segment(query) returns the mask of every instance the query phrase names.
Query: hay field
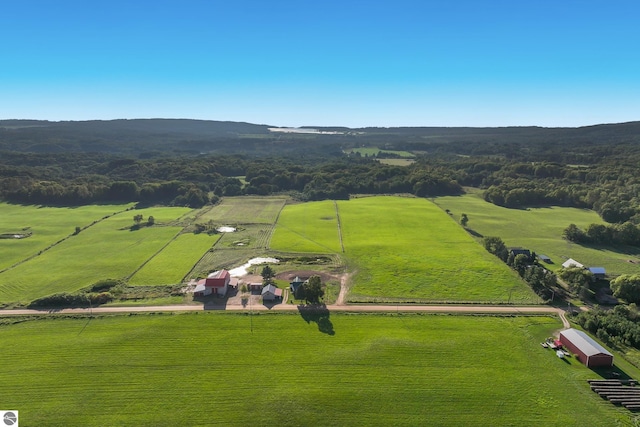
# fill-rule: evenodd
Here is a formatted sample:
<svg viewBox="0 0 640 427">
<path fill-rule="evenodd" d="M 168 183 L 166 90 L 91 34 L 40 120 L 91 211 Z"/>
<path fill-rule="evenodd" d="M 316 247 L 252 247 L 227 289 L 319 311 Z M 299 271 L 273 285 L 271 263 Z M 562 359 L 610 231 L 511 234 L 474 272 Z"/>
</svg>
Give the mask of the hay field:
<svg viewBox="0 0 640 427">
<path fill-rule="evenodd" d="M 589 389 L 586 379 L 596 375 L 572 358 L 566 363 L 539 346 L 539 340 L 560 326 L 559 320 L 546 317 L 507 318 L 422 315 L 379 315 L 327 314 L 323 319 L 303 318 L 298 313 L 252 315 L 207 312 L 173 315 L 167 314 L 28 320 L 6 319 L 0 327 L 0 341 L 7 344 L 0 353 L 0 364 L 4 371 L 0 400 L 6 408 L 18 408 L 24 425 L 141 426 L 174 425 L 276 425 L 475 426 L 587 425 L 592 427 L 630 424 L 630 414 L 604 401 Z"/>
<path fill-rule="evenodd" d="M 379 196 L 337 202 L 346 259 L 350 270 L 355 272 L 348 300 L 352 302 L 450 302 L 455 301 L 486 302 L 539 303 L 538 299 L 514 272 L 496 258 L 488 253 L 445 213 L 431 202 L 425 199 Z M 337 253 L 339 249 L 339 239 L 334 224 L 327 220 L 331 216 L 332 202 L 315 202 L 284 207 L 272 241 L 272 249 L 318 253 L 323 248 L 330 248 Z"/>
</svg>

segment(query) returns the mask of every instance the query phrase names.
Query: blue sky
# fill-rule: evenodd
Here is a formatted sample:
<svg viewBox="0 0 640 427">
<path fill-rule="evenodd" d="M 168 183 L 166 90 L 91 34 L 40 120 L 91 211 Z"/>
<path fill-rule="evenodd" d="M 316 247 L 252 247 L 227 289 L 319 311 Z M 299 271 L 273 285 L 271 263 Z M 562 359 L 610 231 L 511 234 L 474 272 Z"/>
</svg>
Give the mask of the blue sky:
<svg viewBox="0 0 640 427">
<path fill-rule="evenodd" d="M 544 0 L 529 1 L 413 0 L 378 1 L 236 0 L 75 1 L 69 0 L 6 0 L 0 11 L 0 118 L 22 118 L 72 120 L 163 117 L 243 121 L 283 126 L 323 125 L 360 126 L 506 126 L 513 125 L 572 126 L 640 120 L 640 1 Z"/>
</svg>

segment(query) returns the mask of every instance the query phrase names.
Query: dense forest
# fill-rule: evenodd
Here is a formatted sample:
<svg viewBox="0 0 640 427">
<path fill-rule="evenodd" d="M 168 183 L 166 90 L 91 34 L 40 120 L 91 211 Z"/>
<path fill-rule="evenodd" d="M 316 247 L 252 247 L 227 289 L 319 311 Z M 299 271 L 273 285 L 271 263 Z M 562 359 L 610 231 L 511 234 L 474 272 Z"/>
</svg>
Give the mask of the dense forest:
<svg viewBox="0 0 640 427">
<path fill-rule="evenodd" d="M 19 120 L 0 121 L 0 198 L 11 202 L 37 204 L 74 205 L 106 201 L 138 201 L 142 203 L 200 206 L 225 195 L 287 193 L 302 200 L 346 198 L 353 194 L 409 193 L 421 197 L 461 194 L 466 186 L 482 188 L 487 202 L 513 208 L 546 205 L 574 206 L 594 209 L 608 223 L 640 223 L 640 122 L 573 128 L 512 127 L 508 128 L 319 128 L 315 134 L 271 132 L 268 126 L 229 122 L 151 119 L 77 122 L 54 122 Z M 350 153 L 351 149 L 363 147 L 380 148 L 380 157 L 393 157 L 394 149 L 413 153 L 415 162 L 405 166 L 382 164 L 377 157 Z"/>
</svg>

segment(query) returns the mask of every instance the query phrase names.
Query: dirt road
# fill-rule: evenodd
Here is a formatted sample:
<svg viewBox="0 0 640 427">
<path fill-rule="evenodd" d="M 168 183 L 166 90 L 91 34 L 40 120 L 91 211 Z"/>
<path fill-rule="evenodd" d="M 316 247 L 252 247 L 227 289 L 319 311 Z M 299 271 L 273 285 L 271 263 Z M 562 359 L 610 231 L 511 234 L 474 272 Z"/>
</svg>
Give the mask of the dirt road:
<svg viewBox="0 0 640 427">
<path fill-rule="evenodd" d="M 408 313 L 412 312 L 439 313 L 522 314 L 554 314 L 560 317 L 565 328 L 571 327 L 566 319 L 564 310 L 558 308 L 546 306 L 519 306 L 501 305 L 497 306 L 481 305 L 330 305 L 325 307 L 331 312 L 387 312 Z M 213 305 L 209 306 L 191 305 L 152 306 L 136 307 L 117 307 L 79 308 L 55 310 L 34 310 L 28 309 L 6 310 L 0 310 L 0 317 L 7 316 L 42 315 L 55 314 L 96 314 L 150 312 L 172 312 L 221 310 L 228 311 L 273 311 L 278 312 L 297 311 L 299 306 L 290 304 L 279 304 L 269 307 L 255 303 L 252 307 L 239 305 Z"/>
</svg>

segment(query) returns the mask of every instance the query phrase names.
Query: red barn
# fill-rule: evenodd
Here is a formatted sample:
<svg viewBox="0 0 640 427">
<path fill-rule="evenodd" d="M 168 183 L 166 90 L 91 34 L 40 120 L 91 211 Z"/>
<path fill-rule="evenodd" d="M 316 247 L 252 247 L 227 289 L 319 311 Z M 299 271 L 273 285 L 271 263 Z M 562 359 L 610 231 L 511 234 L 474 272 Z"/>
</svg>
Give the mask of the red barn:
<svg viewBox="0 0 640 427">
<path fill-rule="evenodd" d="M 590 368 L 595 367 L 609 367 L 613 365 L 613 355 L 588 335 L 582 331 L 575 329 L 568 329 L 560 332 L 560 340 L 564 346 L 577 356 L 580 361 Z"/>
<path fill-rule="evenodd" d="M 207 278 L 198 282 L 193 295 L 200 296 L 204 296 L 214 294 L 221 296 L 225 296 L 231 281 L 230 273 L 225 269 L 209 274 Z"/>
</svg>

